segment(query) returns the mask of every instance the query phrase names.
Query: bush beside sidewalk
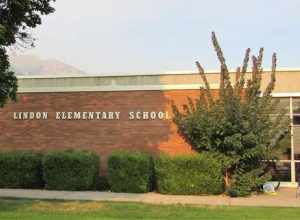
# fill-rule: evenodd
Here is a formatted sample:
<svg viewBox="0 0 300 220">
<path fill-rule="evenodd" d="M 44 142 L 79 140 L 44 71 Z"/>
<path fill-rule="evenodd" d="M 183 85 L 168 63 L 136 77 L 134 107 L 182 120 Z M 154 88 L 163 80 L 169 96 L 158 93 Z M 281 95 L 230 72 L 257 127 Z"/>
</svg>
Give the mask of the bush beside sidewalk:
<svg viewBox="0 0 300 220">
<path fill-rule="evenodd" d="M 118 150 L 110 155 L 108 159 L 108 163 L 107 176 L 103 176 L 99 177 L 99 166 L 100 156 L 92 152 L 79 150 L 62 150 L 60 151 L 51 151 L 44 153 L 29 151 L 0 152 L 0 188 L 17 188 L 79 191 L 84 190 L 110 190 L 114 192 L 135 193 L 145 193 L 151 191 L 156 191 L 166 194 L 196 195 L 207 194 L 220 194 L 224 192 L 224 184 L 222 172 L 222 165 L 220 161 L 207 153 L 181 156 L 172 156 L 162 155 L 152 156 L 146 153 L 131 151 Z"/>
</svg>

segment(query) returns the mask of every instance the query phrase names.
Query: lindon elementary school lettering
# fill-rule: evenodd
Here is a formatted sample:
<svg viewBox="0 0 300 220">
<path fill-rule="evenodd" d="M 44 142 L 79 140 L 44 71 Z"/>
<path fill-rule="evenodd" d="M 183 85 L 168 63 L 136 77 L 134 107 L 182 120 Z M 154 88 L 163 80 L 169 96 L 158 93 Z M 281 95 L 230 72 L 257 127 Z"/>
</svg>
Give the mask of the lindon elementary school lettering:
<svg viewBox="0 0 300 220">
<path fill-rule="evenodd" d="M 121 112 L 55 112 L 55 119 L 58 120 L 120 120 L 121 114 Z M 154 119 L 162 120 L 166 120 L 170 119 L 169 114 L 168 112 L 159 111 L 159 112 L 154 111 L 148 112 L 137 111 L 135 112 L 132 111 L 127 114 L 129 120 L 156 120 Z M 13 112 L 13 119 L 16 120 L 47 120 L 49 115 L 48 112 Z"/>
</svg>

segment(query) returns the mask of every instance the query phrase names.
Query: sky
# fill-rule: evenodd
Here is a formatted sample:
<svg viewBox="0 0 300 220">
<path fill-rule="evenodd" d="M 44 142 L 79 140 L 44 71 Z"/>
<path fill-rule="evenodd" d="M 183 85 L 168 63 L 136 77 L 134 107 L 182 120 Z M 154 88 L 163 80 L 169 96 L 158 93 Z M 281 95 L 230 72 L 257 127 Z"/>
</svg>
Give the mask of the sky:
<svg viewBox="0 0 300 220">
<path fill-rule="evenodd" d="M 234 69 L 241 64 L 246 48 L 250 47 L 256 55 L 260 47 L 265 47 L 264 67 L 269 69 L 272 51 L 278 54 L 278 67 L 287 67 L 291 68 L 300 67 L 300 0 L 253 0 L 249 1 L 235 0 L 96 0 L 57 0 L 54 5 L 56 12 L 49 16 L 43 18 L 43 25 L 33 31 L 33 35 L 37 39 L 35 48 L 23 51 L 22 53 L 37 55 L 44 59 L 54 58 L 74 66 L 86 72 L 94 74 L 125 73 L 129 74 L 144 73 L 159 73 L 171 71 L 195 71 L 195 61 L 199 60 L 206 70 L 214 70 L 219 68 L 219 64 L 211 43 L 211 31 L 215 31 L 223 49 L 228 66 Z"/>
</svg>

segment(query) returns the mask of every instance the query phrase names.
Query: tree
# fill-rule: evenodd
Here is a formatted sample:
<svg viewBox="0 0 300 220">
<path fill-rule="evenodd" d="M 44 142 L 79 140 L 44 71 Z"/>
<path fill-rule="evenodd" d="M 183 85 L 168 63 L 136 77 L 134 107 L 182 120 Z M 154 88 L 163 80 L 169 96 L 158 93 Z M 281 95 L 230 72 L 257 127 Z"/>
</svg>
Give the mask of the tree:
<svg viewBox="0 0 300 220">
<path fill-rule="evenodd" d="M 15 76 L 14 72 L 10 71 L 10 67 L 9 60 L 7 53 L 7 48 L 12 46 L 21 47 L 34 46 L 34 38 L 30 34 L 30 30 L 42 24 L 41 15 L 47 15 L 54 12 L 54 8 L 50 4 L 56 0 L 0 0 L 0 107 L 3 107 L 6 102 L 10 99 L 16 101 L 17 83 L 17 79 Z"/>
<path fill-rule="evenodd" d="M 200 153 L 204 151 L 212 153 L 222 161 L 224 170 L 224 181 L 226 191 L 233 195 L 248 195 L 254 190 L 258 190 L 261 185 L 271 178 L 269 167 L 270 163 L 277 159 L 282 150 L 279 143 L 288 132 L 289 120 L 284 109 L 278 109 L 278 101 L 272 99 L 272 92 L 274 89 L 276 79 L 275 75 L 276 71 L 276 54 L 274 53 L 272 57 L 272 62 L 271 79 L 264 91 L 261 91 L 261 83 L 263 71 L 262 65 L 263 55 L 263 48 L 260 49 L 258 57 L 252 55 L 252 71 L 250 78 L 247 71 L 250 55 L 249 47 L 246 51 L 242 67 L 238 67 L 235 74 L 235 80 L 232 82 L 223 54 L 214 32 L 212 34 L 212 42 L 221 66 L 219 91 L 217 97 L 213 95 L 204 70 L 199 62 L 195 62 L 204 83 L 204 88 L 200 88 L 200 95 L 198 99 L 194 100 L 188 97 L 188 103 L 180 109 L 173 103 L 174 121 L 177 125 L 180 133 L 193 148 Z"/>
</svg>

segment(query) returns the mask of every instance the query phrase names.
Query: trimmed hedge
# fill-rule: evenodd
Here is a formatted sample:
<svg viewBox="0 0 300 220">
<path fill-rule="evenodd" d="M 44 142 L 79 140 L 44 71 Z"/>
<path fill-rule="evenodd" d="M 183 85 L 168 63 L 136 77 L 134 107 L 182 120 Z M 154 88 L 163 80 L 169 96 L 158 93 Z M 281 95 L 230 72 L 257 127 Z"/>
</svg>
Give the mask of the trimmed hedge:
<svg viewBox="0 0 300 220">
<path fill-rule="evenodd" d="M 151 181 L 153 173 L 153 165 L 152 160 L 150 156 L 144 153 L 138 152 L 120 151 L 116 151 L 111 154 L 108 159 L 108 180 L 112 191 L 117 192 L 141 193 L 150 191 L 151 186 Z"/>
<path fill-rule="evenodd" d="M 14 151 L 10 152 L 0 152 L 0 188 L 29 188 L 27 189 L 41 188 L 43 187 L 42 172 L 41 167 L 41 161 L 42 155 L 31 151 Z"/>
<path fill-rule="evenodd" d="M 163 155 L 155 159 L 155 172 L 156 178 L 157 188 L 160 193 L 167 194 L 192 195 L 207 194 L 219 194 L 224 191 L 224 187 L 222 171 L 222 167 L 221 163 L 210 155 L 206 153 L 202 153 L 197 155 L 177 156 L 173 157 L 165 155 Z"/>
<path fill-rule="evenodd" d="M 86 151 L 74 150 L 68 150 L 64 151 L 54 151 L 46 153 L 43 159 L 43 173 L 45 184 L 46 189 L 55 190 L 92 190 L 96 189 L 97 181 L 99 174 L 99 163 L 100 159 L 99 156 L 94 153 Z"/>
</svg>

